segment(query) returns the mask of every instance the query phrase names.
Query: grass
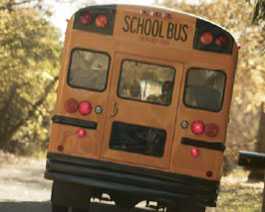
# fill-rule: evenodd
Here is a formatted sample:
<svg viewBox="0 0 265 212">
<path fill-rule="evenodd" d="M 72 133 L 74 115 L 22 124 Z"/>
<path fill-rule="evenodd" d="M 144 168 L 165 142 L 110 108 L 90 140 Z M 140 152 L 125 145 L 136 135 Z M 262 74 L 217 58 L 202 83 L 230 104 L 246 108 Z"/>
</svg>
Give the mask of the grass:
<svg viewBox="0 0 265 212">
<path fill-rule="evenodd" d="M 218 200 L 218 205 L 216 209 L 209 210 L 209 211 L 224 212 L 260 212 L 262 205 L 263 182 L 248 182 L 247 177 L 249 173 L 243 170 L 244 169 L 237 168 L 228 176 L 222 178 L 221 188 Z"/>
</svg>

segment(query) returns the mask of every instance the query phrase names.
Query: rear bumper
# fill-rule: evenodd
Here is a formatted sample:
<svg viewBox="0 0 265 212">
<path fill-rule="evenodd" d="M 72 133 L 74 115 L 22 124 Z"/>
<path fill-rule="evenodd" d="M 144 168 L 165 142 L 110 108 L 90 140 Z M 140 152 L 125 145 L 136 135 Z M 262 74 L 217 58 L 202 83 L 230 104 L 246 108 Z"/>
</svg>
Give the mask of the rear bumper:
<svg viewBox="0 0 265 212">
<path fill-rule="evenodd" d="M 187 176 L 169 173 L 148 169 L 139 168 L 103 161 L 80 158 L 61 154 L 49 153 L 47 157 L 47 163 L 45 177 L 48 179 L 98 188 L 102 190 L 111 191 L 117 191 L 126 192 L 137 196 L 138 198 L 161 201 L 174 201 L 181 199 L 196 203 L 205 206 L 216 206 L 216 202 L 219 185 L 219 182 L 213 181 Z"/>
</svg>

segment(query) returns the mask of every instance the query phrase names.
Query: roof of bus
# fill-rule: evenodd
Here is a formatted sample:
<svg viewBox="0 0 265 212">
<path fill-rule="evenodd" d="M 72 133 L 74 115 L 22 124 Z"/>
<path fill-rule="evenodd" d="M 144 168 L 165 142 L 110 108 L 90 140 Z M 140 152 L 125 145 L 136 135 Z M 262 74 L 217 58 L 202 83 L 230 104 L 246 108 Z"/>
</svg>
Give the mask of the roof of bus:
<svg viewBox="0 0 265 212">
<path fill-rule="evenodd" d="M 154 9 L 163 10 L 169 12 L 175 13 L 176 14 L 180 14 L 191 17 L 213 24 L 213 25 L 218 27 L 230 34 L 230 35 L 234 40 L 235 43 L 237 43 L 237 41 L 235 37 L 229 30 L 213 21 L 210 20 L 204 17 L 203 17 L 186 12 L 173 8 L 174 9 L 170 8 L 167 7 L 154 5 L 152 6 L 142 5 L 124 4 L 102 4 L 98 5 L 93 5 L 83 8 L 82 8 L 75 13 L 75 14 L 81 10 L 87 9 L 93 7 L 114 7 L 112 8 L 119 7 L 128 7 L 133 8 L 150 9 Z"/>
</svg>

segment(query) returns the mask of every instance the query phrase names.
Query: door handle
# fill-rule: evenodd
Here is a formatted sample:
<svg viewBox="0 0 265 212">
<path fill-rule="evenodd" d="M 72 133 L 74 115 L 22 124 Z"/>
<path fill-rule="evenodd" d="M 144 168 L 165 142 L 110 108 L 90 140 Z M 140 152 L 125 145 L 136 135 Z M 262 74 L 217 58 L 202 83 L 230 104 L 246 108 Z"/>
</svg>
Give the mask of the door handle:
<svg viewBox="0 0 265 212">
<path fill-rule="evenodd" d="M 117 115 L 119 111 L 119 107 L 117 102 L 115 102 L 113 106 L 113 111 L 112 109 L 111 117 L 113 117 Z"/>
</svg>

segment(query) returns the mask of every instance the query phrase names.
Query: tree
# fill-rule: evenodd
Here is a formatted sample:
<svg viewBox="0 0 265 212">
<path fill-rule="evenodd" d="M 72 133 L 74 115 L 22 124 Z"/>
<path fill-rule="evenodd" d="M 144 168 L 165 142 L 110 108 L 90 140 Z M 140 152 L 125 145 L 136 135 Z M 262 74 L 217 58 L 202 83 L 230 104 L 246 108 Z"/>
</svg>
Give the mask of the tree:
<svg viewBox="0 0 265 212">
<path fill-rule="evenodd" d="M 255 5 L 254 10 L 253 21 L 256 23 L 260 21 L 265 21 L 265 0 L 257 0 Z"/>
<path fill-rule="evenodd" d="M 61 46 L 59 42 L 59 34 L 55 28 L 49 23 L 48 18 L 49 12 L 42 9 L 40 0 L 22 0 L 18 1 L 14 0 L 0 0 L 0 68 L 1 72 L 0 83 L 1 84 L 0 91 L 0 148 L 10 148 L 10 142 L 15 140 L 28 145 L 31 142 L 35 142 L 34 138 L 37 140 L 47 140 L 47 123 L 46 119 L 52 107 L 51 105 L 55 98 L 50 94 L 54 87 L 57 77 L 58 61 Z M 51 100 L 48 103 L 47 99 Z"/>
</svg>

